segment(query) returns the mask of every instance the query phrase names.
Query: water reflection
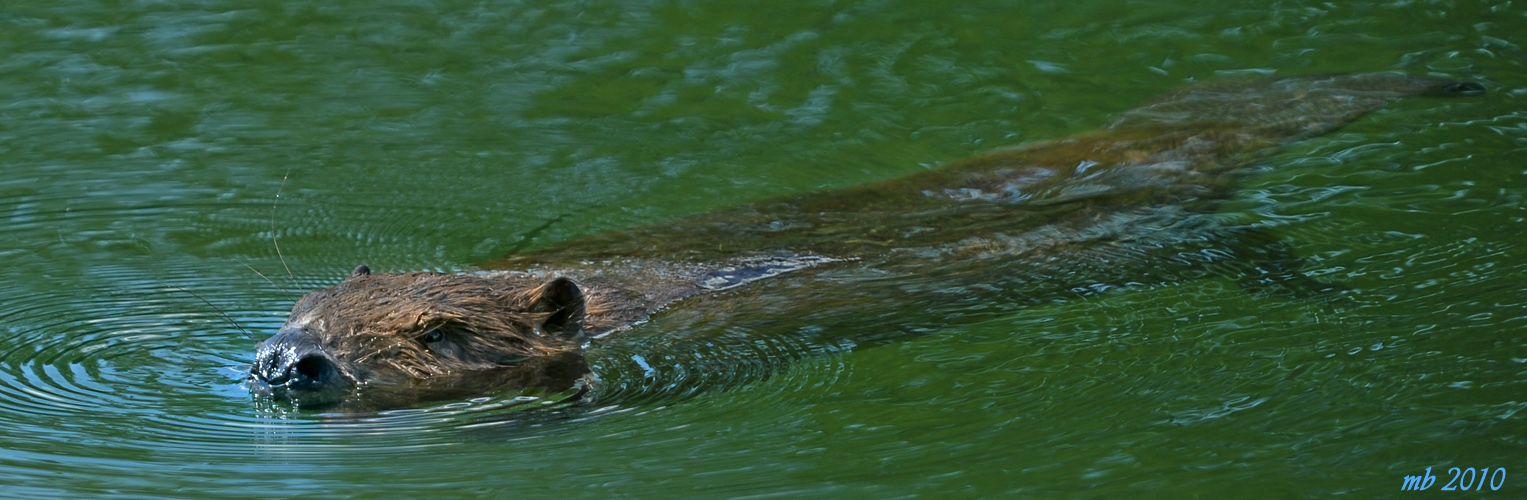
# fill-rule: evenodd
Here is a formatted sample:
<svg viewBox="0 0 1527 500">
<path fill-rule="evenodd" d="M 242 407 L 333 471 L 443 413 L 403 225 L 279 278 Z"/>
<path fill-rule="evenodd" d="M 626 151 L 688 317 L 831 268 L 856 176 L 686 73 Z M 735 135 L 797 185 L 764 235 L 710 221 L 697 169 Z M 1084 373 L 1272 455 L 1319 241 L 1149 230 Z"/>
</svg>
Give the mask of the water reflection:
<svg viewBox="0 0 1527 500">
<path fill-rule="evenodd" d="M 1503 3 L 1179 3 L 979 2 L 956 5 L 873 3 L 364 2 L 256 5 L 214 0 L 191 3 L 9 2 L 0 16 L 0 221 L 0 471 L 8 497 L 439 496 L 443 490 L 476 495 L 795 497 L 1213 496 L 1371 494 L 1426 466 L 1502 466 L 1518 460 L 1521 411 L 1521 214 L 1522 38 L 1509 24 L 1521 7 Z M 974 152 L 1096 129 L 1122 110 L 1184 82 L 1249 74 L 1350 73 L 1385 70 L 1475 77 L 1502 91 L 1472 104 L 1416 102 L 1370 116 L 1353 128 L 1274 158 L 1203 223 L 1230 230 L 1261 227 L 1292 243 L 1312 277 L 1346 285 L 1349 304 L 1245 291 L 1233 277 L 1246 271 L 1214 241 L 1112 249 L 1169 264 L 1121 276 L 1087 255 L 1073 268 L 1001 267 L 1010 288 L 1078 273 L 1080 288 L 1040 296 L 996 295 L 874 269 L 816 276 L 817 283 L 900 282 L 894 293 L 991 298 L 897 307 L 873 300 L 850 314 L 782 318 L 765 305 L 715 299 L 726 317 L 677 312 L 649 324 L 652 334 L 617 338 L 589 355 L 603 387 L 590 403 L 537 410 L 550 395 L 493 393 L 388 412 L 297 411 L 251 398 L 241 382 L 253 343 L 205 304 L 172 288 L 194 290 L 258 337 L 276 331 L 300 291 L 327 287 L 360 262 L 382 269 L 457 271 L 522 249 L 788 195 L 897 177 Z M 277 236 L 296 277 L 284 278 L 271 238 Z M 274 216 L 271 201 L 287 171 L 292 175 Z M 813 295 L 836 306 L 854 297 Z"/>
</svg>

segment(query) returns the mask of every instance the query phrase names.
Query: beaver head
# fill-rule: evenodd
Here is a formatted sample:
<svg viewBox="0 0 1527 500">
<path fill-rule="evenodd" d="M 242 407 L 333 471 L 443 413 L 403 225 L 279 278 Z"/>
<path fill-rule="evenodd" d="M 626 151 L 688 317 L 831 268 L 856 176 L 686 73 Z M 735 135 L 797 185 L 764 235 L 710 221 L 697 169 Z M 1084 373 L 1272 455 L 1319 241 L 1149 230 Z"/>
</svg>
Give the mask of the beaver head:
<svg viewBox="0 0 1527 500">
<path fill-rule="evenodd" d="M 305 404 L 328 404 L 360 392 L 398 390 L 422 398 L 427 393 L 476 391 L 509 383 L 558 385 L 546 377 L 572 380 L 588 370 L 581 357 L 585 303 L 581 289 L 566 277 L 542 281 L 528 277 L 519 280 L 426 272 L 373 274 L 362 264 L 338 285 L 307 294 L 297 302 L 285 324 L 270 338 L 259 344 L 250 375 L 251 385 Z"/>
</svg>

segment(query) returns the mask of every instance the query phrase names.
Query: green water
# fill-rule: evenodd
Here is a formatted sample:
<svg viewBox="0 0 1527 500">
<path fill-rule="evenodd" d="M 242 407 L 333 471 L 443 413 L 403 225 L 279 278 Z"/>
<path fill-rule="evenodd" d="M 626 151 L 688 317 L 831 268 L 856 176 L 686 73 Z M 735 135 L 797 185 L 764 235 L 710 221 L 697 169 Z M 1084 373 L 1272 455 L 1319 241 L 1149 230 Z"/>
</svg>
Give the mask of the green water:
<svg viewBox="0 0 1527 500">
<path fill-rule="evenodd" d="M 0 408 L 0 498 L 473 497 L 701 498 L 1386 497 L 1428 466 L 1439 479 L 1427 494 L 1520 497 L 1526 472 L 1527 270 L 1524 154 L 1527 150 L 1527 6 L 1511 2 L 763 2 L 288 2 L 284 5 L 212 0 L 197 2 L 6 2 L 0 6 Z M 1126 109 L 1185 83 L 1244 75 L 1395 71 L 1482 81 L 1491 92 L 1474 100 L 1406 100 L 1266 161 L 1215 217 L 1269 228 L 1309 263 L 1305 273 L 1346 286 L 1348 302 L 1251 295 L 1217 272 L 1024 308 L 972 323 L 952 318 L 1003 304 L 904 312 L 919 334 L 891 342 L 811 344 L 791 331 L 748 331 L 750 350 L 680 354 L 619 348 L 597 363 L 612 395 L 572 411 L 520 412 L 509 394 L 382 414 L 343 415 L 294 410 L 253 400 L 240 382 L 256 341 L 273 333 L 301 292 L 333 283 L 360 262 L 379 270 L 467 270 L 513 251 L 772 197 L 896 177 L 994 148 L 1093 130 Z M 1506 469 L 1500 491 L 1438 493 L 1452 467 Z M 720 357 L 729 373 L 696 361 Z M 226 312 L 248 336 L 195 296 Z"/>
</svg>

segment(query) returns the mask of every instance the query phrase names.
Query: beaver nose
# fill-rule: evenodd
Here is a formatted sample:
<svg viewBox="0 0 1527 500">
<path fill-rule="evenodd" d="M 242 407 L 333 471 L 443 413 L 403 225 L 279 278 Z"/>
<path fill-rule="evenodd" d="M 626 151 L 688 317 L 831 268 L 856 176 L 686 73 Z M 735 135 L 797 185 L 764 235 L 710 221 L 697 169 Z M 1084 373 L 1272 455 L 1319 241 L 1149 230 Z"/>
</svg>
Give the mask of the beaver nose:
<svg viewBox="0 0 1527 500">
<path fill-rule="evenodd" d="M 275 336 L 260 344 L 250 376 L 276 388 L 303 390 L 312 390 L 339 383 L 343 378 L 336 362 L 322 351 L 312 337 L 299 329 L 284 329 Z"/>
<path fill-rule="evenodd" d="M 290 389 L 309 390 L 333 384 L 340 379 L 338 370 L 334 362 L 320 353 L 309 353 L 304 355 L 288 357 L 286 361 L 272 358 L 257 364 L 258 368 L 252 374 L 270 386 Z"/>
<path fill-rule="evenodd" d="M 302 356 L 295 363 L 291 363 L 284 371 L 285 385 L 291 388 L 309 389 L 327 385 L 335 381 L 338 375 L 338 371 L 333 362 L 326 357 L 320 354 L 313 353 Z"/>
</svg>

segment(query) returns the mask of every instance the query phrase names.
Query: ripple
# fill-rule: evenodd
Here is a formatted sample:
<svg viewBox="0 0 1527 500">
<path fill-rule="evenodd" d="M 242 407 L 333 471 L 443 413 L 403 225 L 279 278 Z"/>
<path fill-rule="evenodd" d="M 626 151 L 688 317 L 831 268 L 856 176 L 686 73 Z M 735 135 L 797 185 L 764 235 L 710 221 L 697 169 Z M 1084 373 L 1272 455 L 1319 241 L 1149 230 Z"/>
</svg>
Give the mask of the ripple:
<svg viewBox="0 0 1527 500">
<path fill-rule="evenodd" d="M 486 418 L 507 422 L 524 421 L 513 414 L 563 412 L 548 404 L 567 395 L 512 394 L 492 395 L 412 410 L 359 415 L 300 412 L 255 401 L 241 384 L 254 342 L 223 319 L 223 313 L 253 332 L 274 331 L 285 312 L 248 306 L 270 300 L 268 292 L 232 288 L 216 278 L 163 279 L 129 266 L 106 266 L 90 274 L 98 288 L 71 295 L 36 295 L 9 305 L 0 321 L 8 326 L 0 356 L 0 423 L 29 437 L 15 441 L 54 453 L 90 456 L 94 448 L 149 451 L 162 456 L 239 457 L 253 433 L 274 441 L 263 449 L 297 453 L 277 445 L 281 442 L 301 443 L 302 453 L 331 453 L 336 446 L 416 451 L 459 442 L 461 437 L 441 430 L 480 426 Z M 114 429 L 109 443 L 93 437 L 101 426 Z M 384 440 L 353 442 L 357 435 L 390 436 Z M 205 303 L 170 286 L 193 290 L 212 303 Z"/>
<path fill-rule="evenodd" d="M 650 329 L 663 333 L 649 338 L 622 339 L 601 345 L 592 353 L 595 372 L 601 374 L 601 388 L 597 401 L 602 405 L 620 405 L 667 404 L 715 392 L 721 392 L 787 373 L 786 385 L 771 384 L 781 391 L 777 396 L 788 394 L 793 383 L 832 384 L 842 366 L 816 358 L 846 349 L 843 345 L 834 346 L 815 344 L 809 336 L 792 336 L 733 327 L 721 332 L 698 332 L 695 339 L 685 332 L 671 329 L 671 323 L 660 319 Z M 797 371 L 796 363 L 809 358 L 813 360 L 811 371 Z M 771 399 L 765 396 L 763 405 Z"/>
<path fill-rule="evenodd" d="M 720 2 L 675 8 L 627 2 L 340 2 L 278 6 L 208 0 L 192 3 L 10 2 L 0 43 L 0 150 L 0 267 L 0 472 L 6 497 L 118 498 L 300 496 L 481 496 L 939 497 L 1246 496 L 1247 485 L 1279 485 L 1292 496 L 1377 496 L 1405 471 L 1452 461 L 1497 466 L 1519 459 L 1524 360 L 1521 239 L 1522 35 L 1500 20 L 1505 4 L 1232 3 L 1212 8 L 1186 4 L 990 2 L 951 7 Z M 1340 298 L 1248 293 L 1238 278 L 1253 268 L 1234 253 L 1266 245 L 1172 239 L 1194 230 L 1166 227 L 1164 239 L 1069 255 L 1078 263 L 938 267 L 927 280 L 891 273 L 825 276 L 788 292 L 764 288 L 673 311 L 591 352 L 601 384 L 589 402 L 559 406 L 556 395 L 498 393 L 395 411 L 346 413 L 297 410 L 254 397 L 240 384 L 257 340 L 276 330 L 300 293 L 334 283 L 363 261 L 378 270 L 457 270 L 521 248 L 812 189 L 876 181 L 995 147 L 1086 131 L 1166 88 L 1219 75 L 1369 72 L 1383 69 L 1481 78 L 1493 92 L 1471 102 L 1406 101 L 1266 162 L 1252 189 L 1220 204 L 1211 232 L 1264 228 L 1289 241 L 1317 279 L 1346 287 Z M 761 297 L 809 297 L 831 312 L 794 315 Z"/>
</svg>

